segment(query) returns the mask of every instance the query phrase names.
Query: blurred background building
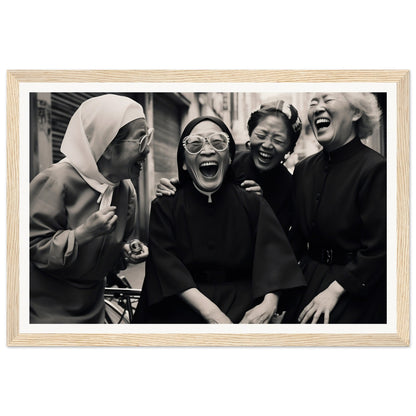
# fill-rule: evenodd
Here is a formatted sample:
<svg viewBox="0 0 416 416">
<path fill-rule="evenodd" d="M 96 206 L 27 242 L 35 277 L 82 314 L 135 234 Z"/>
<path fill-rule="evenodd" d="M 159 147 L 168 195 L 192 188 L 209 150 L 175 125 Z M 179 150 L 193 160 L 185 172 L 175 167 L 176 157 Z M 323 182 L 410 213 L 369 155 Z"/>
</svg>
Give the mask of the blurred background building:
<svg viewBox="0 0 416 416">
<path fill-rule="evenodd" d="M 297 162 L 321 149 L 315 138 L 307 121 L 307 112 L 311 93 L 271 93 L 217 92 L 183 93 L 179 92 L 159 93 L 121 93 L 111 92 L 132 98 L 143 106 L 149 127 L 154 127 L 155 133 L 149 154 L 139 179 L 135 181 L 139 205 L 136 234 L 147 243 L 150 204 L 154 196 L 155 186 L 163 176 L 169 178 L 177 176 L 176 159 L 177 144 L 182 130 L 189 120 L 201 115 L 211 115 L 221 118 L 230 128 L 237 145 L 237 151 L 245 151 L 248 138 L 246 123 L 250 114 L 258 108 L 261 103 L 281 99 L 288 101 L 298 109 L 303 125 L 302 133 L 293 154 L 286 162 L 288 169 L 292 171 Z M 60 151 L 60 146 L 70 118 L 84 100 L 104 93 L 55 93 L 30 93 L 30 178 L 64 157 Z M 386 93 L 376 93 L 383 115 L 379 129 L 364 143 L 386 157 Z"/>
</svg>

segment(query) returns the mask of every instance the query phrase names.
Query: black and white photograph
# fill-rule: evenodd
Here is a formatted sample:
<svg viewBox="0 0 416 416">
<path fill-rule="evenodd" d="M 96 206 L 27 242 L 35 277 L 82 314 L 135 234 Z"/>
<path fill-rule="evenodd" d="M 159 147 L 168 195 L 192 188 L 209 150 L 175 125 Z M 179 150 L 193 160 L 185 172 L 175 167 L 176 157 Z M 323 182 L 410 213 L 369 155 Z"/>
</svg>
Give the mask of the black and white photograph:
<svg viewBox="0 0 416 416">
<path fill-rule="evenodd" d="M 416 406 L 413 378 L 416 371 L 414 302 L 416 291 L 412 243 L 416 230 L 415 211 L 414 86 L 416 24 L 410 1 L 380 2 L 347 1 L 248 2 L 234 1 L 51 1 L 2 1 L 0 26 L 3 110 L 0 114 L 3 136 L 2 261 L 3 270 L 1 376 L 2 387 L 1 414 L 41 416 L 118 416 L 123 414 L 201 416 L 264 416 L 268 415 L 313 416 L 411 415 Z"/>
<path fill-rule="evenodd" d="M 397 215 L 393 200 L 397 149 L 395 89 L 391 84 L 304 83 L 300 84 L 230 83 L 226 85 L 188 82 L 159 84 L 123 83 L 107 88 L 93 84 L 27 84 L 20 90 L 21 134 L 22 165 L 20 178 L 29 220 L 21 230 L 21 246 L 26 262 L 21 262 L 20 325 L 21 333 L 92 334 L 222 334 L 266 335 L 287 334 L 394 334 L 397 320 L 396 228 L 392 221 Z"/>
</svg>

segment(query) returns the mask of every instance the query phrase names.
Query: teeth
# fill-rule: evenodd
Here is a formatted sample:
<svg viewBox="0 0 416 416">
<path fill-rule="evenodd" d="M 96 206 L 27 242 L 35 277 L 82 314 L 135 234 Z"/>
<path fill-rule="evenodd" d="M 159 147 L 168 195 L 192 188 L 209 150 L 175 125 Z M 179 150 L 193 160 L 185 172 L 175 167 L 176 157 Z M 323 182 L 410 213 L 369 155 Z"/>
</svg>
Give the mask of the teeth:
<svg viewBox="0 0 416 416">
<path fill-rule="evenodd" d="M 315 120 L 315 123 L 316 127 L 320 128 L 324 127 L 328 127 L 330 124 L 330 120 L 326 118 L 319 118 Z"/>
<path fill-rule="evenodd" d="M 203 162 L 199 165 L 202 167 L 211 166 L 217 166 L 218 164 L 217 162 L 213 161 L 209 161 L 207 162 Z"/>
<path fill-rule="evenodd" d="M 261 157 L 267 159 L 271 159 L 272 157 L 272 155 L 265 153 L 260 151 L 259 153 Z"/>
</svg>

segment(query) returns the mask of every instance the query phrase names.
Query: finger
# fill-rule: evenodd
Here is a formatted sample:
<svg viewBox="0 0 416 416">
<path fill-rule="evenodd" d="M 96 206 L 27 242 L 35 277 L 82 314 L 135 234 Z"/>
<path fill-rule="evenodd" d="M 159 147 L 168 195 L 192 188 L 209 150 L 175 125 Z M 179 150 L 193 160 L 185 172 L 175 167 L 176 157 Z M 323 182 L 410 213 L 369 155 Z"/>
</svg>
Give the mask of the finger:
<svg viewBox="0 0 416 416">
<path fill-rule="evenodd" d="M 301 323 L 307 323 L 316 311 L 316 308 L 314 307 L 310 309 L 306 314 L 301 321 Z"/>
<path fill-rule="evenodd" d="M 107 207 L 106 207 L 100 210 L 100 212 L 104 215 L 110 213 L 114 213 L 117 207 L 115 206 L 109 206 Z"/>
<path fill-rule="evenodd" d="M 248 316 L 247 312 L 246 312 L 243 318 L 240 322 L 242 324 L 250 323 L 249 322 Z"/>
<path fill-rule="evenodd" d="M 314 324 L 316 324 L 318 321 L 322 313 L 322 312 L 319 308 L 315 313 L 311 323 Z"/>
<path fill-rule="evenodd" d="M 261 188 L 260 188 L 256 186 L 252 187 L 248 187 L 244 189 L 249 192 L 253 192 L 257 194 L 262 195 L 262 191 Z"/>
<path fill-rule="evenodd" d="M 175 191 L 176 189 L 175 187 L 170 180 L 166 178 L 162 178 L 160 181 L 160 185 L 163 186 L 169 190 Z"/>
<path fill-rule="evenodd" d="M 324 324 L 329 324 L 329 317 L 330 315 L 329 310 L 325 310 L 324 315 Z"/>
<path fill-rule="evenodd" d="M 242 188 L 243 187 L 253 186 L 254 185 L 254 181 L 250 180 L 244 180 L 241 184 Z"/>
<path fill-rule="evenodd" d="M 169 180 L 171 184 L 171 185 L 175 186 L 179 184 L 179 178 L 177 177 L 172 177 L 174 178 L 170 178 L 170 180 Z"/>
<path fill-rule="evenodd" d="M 109 223 L 107 223 L 109 228 L 111 229 L 114 225 L 115 227 L 116 220 L 117 222 L 118 217 L 119 216 L 115 215 L 107 222 Z"/>
<path fill-rule="evenodd" d="M 114 211 L 111 211 L 104 214 L 102 214 L 101 219 L 103 223 L 107 223 L 116 215 Z"/>
<path fill-rule="evenodd" d="M 311 301 L 309 304 L 305 306 L 298 318 L 298 321 L 302 321 L 307 312 L 312 308 L 313 303 Z"/>
</svg>

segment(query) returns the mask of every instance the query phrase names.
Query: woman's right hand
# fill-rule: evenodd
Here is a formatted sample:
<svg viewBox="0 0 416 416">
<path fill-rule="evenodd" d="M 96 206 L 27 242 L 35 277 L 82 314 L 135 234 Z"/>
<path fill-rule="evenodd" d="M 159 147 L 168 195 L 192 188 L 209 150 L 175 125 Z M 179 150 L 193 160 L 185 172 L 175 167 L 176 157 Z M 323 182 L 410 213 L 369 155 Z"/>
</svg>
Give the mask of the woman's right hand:
<svg viewBox="0 0 416 416">
<path fill-rule="evenodd" d="M 219 307 L 201 292 L 196 288 L 190 288 L 180 293 L 180 297 L 197 312 L 198 312 L 207 323 L 214 324 L 232 324 L 233 322 L 229 319 L 227 315 L 222 312 Z"/>
<path fill-rule="evenodd" d="M 101 235 L 107 234 L 113 231 L 116 225 L 117 217 L 115 213 L 116 207 L 114 206 L 110 206 L 95 212 L 88 217 L 85 223 L 79 226 L 75 230 L 75 237 L 79 245 L 86 243 Z"/>
<path fill-rule="evenodd" d="M 156 190 L 156 195 L 157 197 L 166 196 L 171 196 L 175 194 L 176 192 L 176 186 L 174 186 L 179 184 L 179 179 L 177 178 L 173 178 L 169 179 L 165 178 L 161 178 L 161 179 L 158 185 L 157 183 Z"/>
<path fill-rule="evenodd" d="M 217 307 L 212 311 L 204 317 L 209 324 L 231 324 L 233 323 L 226 314 L 225 314 Z"/>
</svg>

